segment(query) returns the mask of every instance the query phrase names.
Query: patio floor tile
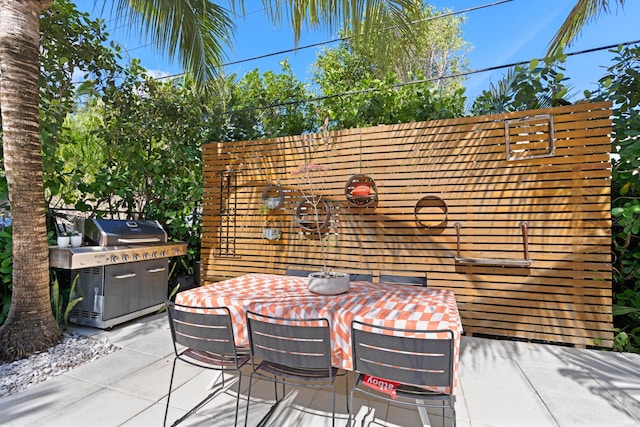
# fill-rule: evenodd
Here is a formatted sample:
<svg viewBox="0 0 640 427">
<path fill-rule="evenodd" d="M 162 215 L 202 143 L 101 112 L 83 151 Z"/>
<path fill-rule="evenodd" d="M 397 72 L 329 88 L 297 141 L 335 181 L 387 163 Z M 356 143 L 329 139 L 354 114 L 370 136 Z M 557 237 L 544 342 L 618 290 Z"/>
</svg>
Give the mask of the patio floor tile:
<svg viewBox="0 0 640 427">
<path fill-rule="evenodd" d="M 0 398 L 0 425 L 13 427 L 24 426 L 30 426 L 50 413 L 67 407 L 75 402 L 81 402 L 86 398 L 101 390 L 101 386 L 63 375 L 61 375 L 36 385 L 16 394 Z"/>
<path fill-rule="evenodd" d="M 125 348 L 138 351 L 142 353 L 160 358 L 164 358 L 174 354 L 174 348 L 170 333 L 168 330 L 158 330 L 149 334 L 138 340 L 130 342 Z"/>
<path fill-rule="evenodd" d="M 462 337 L 458 390 L 456 398 L 457 423 L 458 427 L 527 427 L 640 426 L 640 355 L 578 349 L 569 347 L 470 337 Z M 141 427 L 162 425 L 172 363 L 170 334 L 165 313 L 151 316 L 105 331 L 86 328 L 85 334 L 117 343 L 122 349 L 11 396 L 0 398 L 0 425 L 12 427 L 39 425 L 72 427 L 90 425 Z M 329 391 L 287 387 L 287 396 L 266 424 L 275 427 L 322 427 L 331 425 L 331 395 Z M 168 419 L 170 424 L 208 394 L 207 386 L 218 373 L 178 363 Z M 416 409 L 372 400 L 373 411 L 367 415 L 367 399 L 357 393 L 354 401 L 355 427 L 364 416 L 371 427 L 410 427 L 423 425 Z M 228 388 L 180 425 L 232 427 L 238 390 L 237 377 L 232 377 Z M 269 411 L 275 400 L 273 383 L 257 380 L 252 393 L 248 425 L 253 426 Z M 346 398 L 348 392 L 342 377 L 336 379 L 336 426 L 345 426 L 347 417 Z M 250 368 L 245 365 L 240 392 L 239 424 L 243 426 Z M 431 427 L 442 427 L 441 411 L 429 409 Z M 349 375 L 349 386 L 353 385 L 353 375 Z M 446 427 L 452 425 L 448 413 Z"/>
<path fill-rule="evenodd" d="M 157 402 L 164 398 L 168 394 L 168 390 L 173 362 L 173 358 L 166 358 L 158 361 L 118 380 L 111 384 L 110 388 L 135 396 L 140 397 Z M 202 369 L 180 362 L 176 366 L 173 388 L 175 390 L 198 375 L 202 374 Z"/>
<path fill-rule="evenodd" d="M 477 422 L 495 426 L 542 427 L 558 425 L 544 403 L 530 386 L 524 383 L 520 386 L 507 385 L 473 381 L 463 381 L 462 387 L 467 398 L 467 407 L 472 425 Z"/>
<path fill-rule="evenodd" d="M 40 425 L 50 427 L 68 427 L 74 425 L 78 425 L 78 420 L 84 420 L 85 424 L 94 427 L 107 427 L 118 426 L 152 406 L 155 403 L 145 399 L 139 398 L 108 389 L 103 389 L 84 399 L 78 401 L 57 411 L 50 413 L 33 425 Z"/>
<path fill-rule="evenodd" d="M 157 403 L 125 422 L 121 427 L 139 427 L 162 426 L 164 418 L 165 404 Z M 180 424 L 180 427 L 188 427 L 205 426 L 209 427 L 213 424 L 210 418 L 202 416 L 196 413 L 189 417 Z M 170 408 L 168 413 L 167 420 L 168 425 L 170 425 L 176 420 L 185 414 L 186 411 L 174 408 Z M 223 424 L 215 424 L 224 427 L 228 427 Z M 232 420 L 229 427 L 233 425 Z"/>
<path fill-rule="evenodd" d="M 616 401 L 608 400 L 604 398 L 588 398 L 583 395 L 579 396 L 574 396 L 563 393 L 556 393 L 545 389 L 540 391 L 541 396 L 547 406 L 560 426 L 565 427 L 591 427 L 614 426 L 618 427 L 629 426 L 640 426 L 640 420 L 631 414 L 627 413 Z"/>
<path fill-rule="evenodd" d="M 159 358 L 124 348 L 116 351 L 87 364 L 81 366 L 68 372 L 67 375 L 82 380 L 105 386 L 112 384 L 120 379 L 133 374 L 151 364 L 155 363 Z"/>
</svg>

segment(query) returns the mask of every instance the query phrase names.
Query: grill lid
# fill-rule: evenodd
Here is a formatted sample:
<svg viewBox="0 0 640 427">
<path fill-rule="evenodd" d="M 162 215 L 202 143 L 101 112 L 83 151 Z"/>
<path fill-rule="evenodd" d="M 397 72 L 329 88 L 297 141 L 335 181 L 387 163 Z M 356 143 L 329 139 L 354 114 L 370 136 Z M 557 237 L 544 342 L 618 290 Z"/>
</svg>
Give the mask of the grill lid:
<svg viewBox="0 0 640 427">
<path fill-rule="evenodd" d="M 97 219 L 93 218 L 85 221 L 84 232 L 86 237 L 95 244 L 102 246 L 111 246 L 121 244 L 139 244 L 162 243 L 167 242 L 167 234 L 157 220 L 117 220 Z"/>
</svg>

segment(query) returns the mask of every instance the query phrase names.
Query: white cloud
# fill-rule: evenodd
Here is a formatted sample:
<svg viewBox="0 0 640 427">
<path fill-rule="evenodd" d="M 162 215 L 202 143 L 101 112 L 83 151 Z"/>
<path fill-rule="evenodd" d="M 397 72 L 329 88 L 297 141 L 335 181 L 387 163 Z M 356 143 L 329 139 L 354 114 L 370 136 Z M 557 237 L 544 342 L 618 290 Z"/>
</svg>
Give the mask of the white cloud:
<svg viewBox="0 0 640 427">
<path fill-rule="evenodd" d="M 162 78 L 173 75 L 172 74 L 172 73 L 160 70 L 146 70 L 146 74 L 151 77 L 154 78 Z"/>
</svg>

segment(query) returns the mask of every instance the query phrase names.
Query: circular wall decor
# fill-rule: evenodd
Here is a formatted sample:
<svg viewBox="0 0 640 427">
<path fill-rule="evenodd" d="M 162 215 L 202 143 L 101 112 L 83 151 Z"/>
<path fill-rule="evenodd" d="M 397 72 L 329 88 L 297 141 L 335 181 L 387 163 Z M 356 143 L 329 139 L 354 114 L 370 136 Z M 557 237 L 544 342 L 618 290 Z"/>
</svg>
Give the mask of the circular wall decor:
<svg viewBox="0 0 640 427">
<path fill-rule="evenodd" d="M 262 201 L 265 208 L 270 209 L 276 209 L 282 206 L 284 199 L 284 193 L 282 189 L 279 185 L 267 185 L 263 191 L 262 196 Z"/>
<path fill-rule="evenodd" d="M 303 198 L 298 204 L 296 209 L 295 218 L 302 230 L 310 232 L 317 232 L 318 228 L 318 224 L 321 231 L 329 228 L 330 218 L 331 213 L 329 204 L 323 200 L 319 200 L 315 206 L 313 203 Z M 318 220 L 316 223 L 316 211 L 317 210 Z"/>
<path fill-rule="evenodd" d="M 357 174 L 350 177 L 345 186 L 345 195 L 348 202 L 352 205 L 358 207 L 367 207 L 372 205 L 377 202 L 378 198 L 377 197 L 378 190 L 374 179 L 367 175 L 361 174 Z"/>
<path fill-rule="evenodd" d="M 417 225 L 424 228 L 437 228 L 445 225 L 448 219 L 448 207 L 445 201 L 440 197 L 433 195 L 426 195 L 416 202 L 414 209 L 414 214 Z"/>
</svg>

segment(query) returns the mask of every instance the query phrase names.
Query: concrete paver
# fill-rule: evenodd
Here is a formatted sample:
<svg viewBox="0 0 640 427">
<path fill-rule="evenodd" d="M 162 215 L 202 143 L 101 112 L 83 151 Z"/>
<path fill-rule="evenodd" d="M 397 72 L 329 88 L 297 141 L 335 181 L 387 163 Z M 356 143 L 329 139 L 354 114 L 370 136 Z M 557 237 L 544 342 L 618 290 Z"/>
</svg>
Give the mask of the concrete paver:
<svg viewBox="0 0 640 427">
<path fill-rule="evenodd" d="M 459 383 L 456 405 L 458 427 L 507 427 L 640 426 L 640 355 L 578 349 L 560 346 L 469 337 L 462 337 Z M 0 398 L 0 426 L 124 426 L 128 427 L 162 425 L 173 358 L 173 350 L 166 315 L 157 313 L 105 331 L 83 327 L 73 328 L 79 332 L 100 339 L 107 339 L 121 348 L 115 352 L 16 394 Z M 268 425 L 283 427 L 331 426 L 331 393 L 288 387 L 286 399 L 270 419 Z M 178 363 L 168 419 L 170 424 L 208 394 L 206 387 L 217 373 Z M 410 427 L 421 424 L 418 412 L 373 400 L 374 411 L 366 415 L 366 399 L 358 396 L 353 404 L 358 426 L 363 416 L 374 425 Z M 232 426 L 238 385 L 234 378 L 229 388 L 185 421 L 184 426 Z M 252 389 L 249 425 L 255 425 L 273 404 L 273 384 L 262 381 Z M 344 380 L 338 377 L 336 384 L 338 388 L 336 426 L 344 425 L 347 417 Z M 240 424 L 244 424 L 249 367 L 245 365 L 240 397 Z M 441 412 L 429 410 L 431 426 L 442 427 Z"/>
</svg>

